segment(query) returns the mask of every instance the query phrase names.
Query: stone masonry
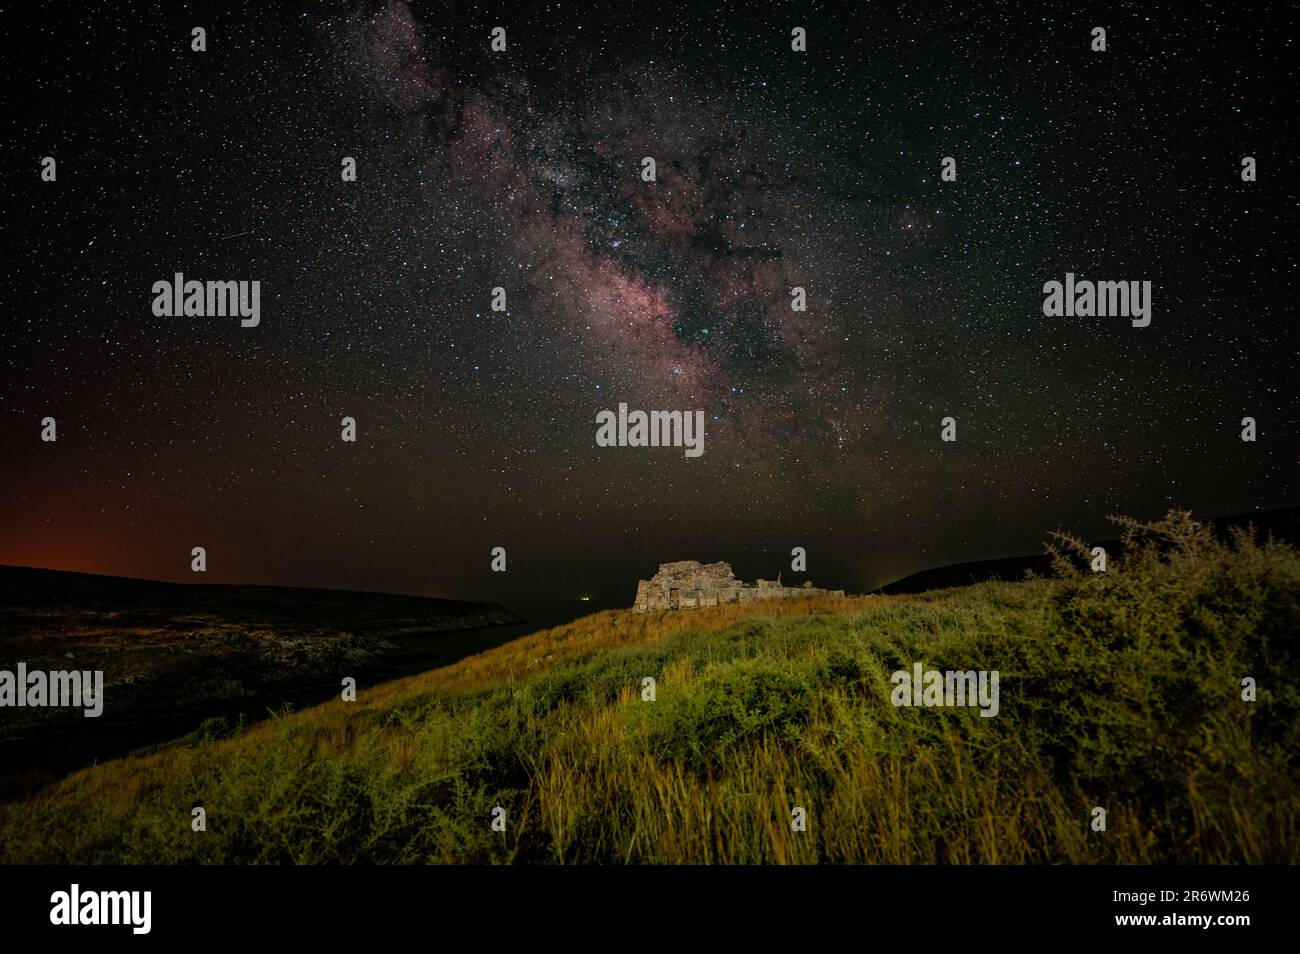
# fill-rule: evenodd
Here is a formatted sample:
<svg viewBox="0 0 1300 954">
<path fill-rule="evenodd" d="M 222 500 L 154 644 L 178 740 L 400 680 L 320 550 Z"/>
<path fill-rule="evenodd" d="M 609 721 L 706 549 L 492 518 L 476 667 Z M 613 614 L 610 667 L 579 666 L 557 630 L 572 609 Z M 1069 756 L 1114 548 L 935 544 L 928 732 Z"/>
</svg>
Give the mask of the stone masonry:
<svg viewBox="0 0 1300 954">
<path fill-rule="evenodd" d="M 727 562 L 718 562 L 706 565 L 690 560 L 662 564 L 651 580 L 639 580 L 633 610 L 640 612 L 683 609 L 802 596 L 845 596 L 844 591 L 814 588 L 809 581 L 798 587 L 783 586 L 778 581 L 758 580 L 752 584 L 739 581 Z"/>
</svg>

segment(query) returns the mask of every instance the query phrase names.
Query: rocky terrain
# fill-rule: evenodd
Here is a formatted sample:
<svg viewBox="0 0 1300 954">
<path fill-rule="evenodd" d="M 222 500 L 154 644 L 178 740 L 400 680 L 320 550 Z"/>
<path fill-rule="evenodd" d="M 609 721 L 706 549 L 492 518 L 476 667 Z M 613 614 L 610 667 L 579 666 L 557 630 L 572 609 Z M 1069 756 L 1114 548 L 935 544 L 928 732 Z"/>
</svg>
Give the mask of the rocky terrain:
<svg viewBox="0 0 1300 954">
<path fill-rule="evenodd" d="M 438 642 L 424 637 L 519 623 L 520 619 L 499 604 L 332 590 L 280 587 L 166 583 L 0 565 L 0 670 L 14 671 L 20 661 L 30 670 L 103 670 L 105 709 L 99 723 L 192 710 L 289 689 L 328 684 L 427 654 Z M 93 721 L 74 709 L 0 707 L 0 738 Z"/>
</svg>

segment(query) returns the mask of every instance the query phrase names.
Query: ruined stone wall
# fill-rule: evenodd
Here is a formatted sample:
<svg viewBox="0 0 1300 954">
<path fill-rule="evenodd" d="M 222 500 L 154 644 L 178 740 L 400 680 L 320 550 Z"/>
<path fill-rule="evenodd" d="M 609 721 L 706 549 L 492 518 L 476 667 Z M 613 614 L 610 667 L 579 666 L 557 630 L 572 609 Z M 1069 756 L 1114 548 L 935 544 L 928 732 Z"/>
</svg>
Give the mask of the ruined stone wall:
<svg viewBox="0 0 1300 954">
<path fill-rule="evenodd" d="M 731 567 L 725 561 L 706 565 L 695 561 L 677 561 L 661 565 L 653 578 L 639 581 L 633 609 L 639 612 L 676 609 L 687 609 L 764 600 L 818 595 L 843 596 L 843 590 L 831 591 L 813 587 L 809 582 L 800 587 L 786 587 L 775 581 L 759 580 L 754 585 L 737 580 Z"/>
</svg>

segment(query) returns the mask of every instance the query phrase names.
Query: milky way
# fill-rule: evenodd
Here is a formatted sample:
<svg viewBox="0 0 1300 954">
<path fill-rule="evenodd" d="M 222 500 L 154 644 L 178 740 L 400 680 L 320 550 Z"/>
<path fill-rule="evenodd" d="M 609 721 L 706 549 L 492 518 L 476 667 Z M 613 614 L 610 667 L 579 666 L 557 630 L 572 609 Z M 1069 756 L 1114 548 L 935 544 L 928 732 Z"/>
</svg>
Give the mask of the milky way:
<svg viewBox="0 0 1300 954">
<path fill-rule="evenodd" d="M 0 333 L 1 486 L 15 513 L 0 533 L 0 561 L 185 580 L 190 546 L 209 547 L 210 579 L 342 586 L 464 596 L 593 596 L 625 604 L 637 579 L 671 559 L 730 560 L 742 577 L 788 575 L 790 548 L 806 546 L 813 582 L 859 590 L 928 565 L 1033 551 L 1050 528 L 1107 534 L 1106 513 L 1154 516 L 1175 505 L 1214 515 L 1295 503 L 1294 324 L 1285 305 L 1294 275 L 1293 130 L 1278 84 L 1286 44 L 1260 23 L 1222 14 L 1044 7 L 1045 14 L 932 7 L 900 13 L 824 5 L 525 5 L 516 10 L 390 1 L 174 10 L 81 11 L 77 30 L 36 21 L 14 82 L 31 100 L 14 118 L 5 166 L 16 183 L 0 281 L 11 314 Z M 174 274 L 263 282 L 261 326 L 151 316 L 149 287 Z M 1042 285 L 1069 272 L 1153 282 L 1154 322 L 1043 317 Z M 623 402 L 641 409 L 704 409 L 706 454 L 595 446 L 595 414 Z M 1104 19 L 1112 41 L 1105 55 L 1089 51 L 1089 30 Z M 38 420 L 58 417 L 60 442 L 40 444 Z M 39 182 L 39 157 L 59 158 L 59 182 Z M 1258 444 L 1238 439 L 1243 415 L 1261 421 Z M 510 571 L 492 575 L 487 553 L 508 549 Z M 342 416 L 357 418 L 359 442 L 338 441 Z M 1259 182 L 1240 181 L 1244 155 L 1259 157 Z M 808 52 L 790 50 L 791 27 L 808 28 Z M 188 48 L 192 26 L 208 28 L 207 52 Z M 942 157 L 957 158 L 957 181 L 939 180 Z M 943 417 L 957 419 L 958 441 L 939 441 Z M 357 182 L 340 181 L 342 157 L 357 159 Z M 507 50 L 490 50 L 492 27 L 506 28 Z M 641 181 L 642 158 L 656 159 L 657 182 Z M 507 311 L 490 310 L 494 287 L 506 289 Z M 790 308 L 793 288 L 807 289 L 807 311 Z"/>
</svg>

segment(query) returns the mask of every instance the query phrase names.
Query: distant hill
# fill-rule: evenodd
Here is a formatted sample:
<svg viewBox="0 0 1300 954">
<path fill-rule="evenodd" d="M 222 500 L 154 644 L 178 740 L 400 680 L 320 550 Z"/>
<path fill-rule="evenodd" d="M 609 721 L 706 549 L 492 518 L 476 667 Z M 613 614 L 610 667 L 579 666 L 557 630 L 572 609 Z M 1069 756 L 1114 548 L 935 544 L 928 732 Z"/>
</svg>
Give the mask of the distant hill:
<svg viewBox="0 0 1300 954">
<path fill-rule="evenodd" d="M 323 589 L 215 584 L 183 584 L 0 565 L 0 669 L 14 671 L 20 661 L 30 670 L 103 670 L 105 683 L 104 722 L 174 711 L 203 709 L 213 704 L 318 684 L 338 684 L 343 675 L 357 676 L 436 649 L 456 633 L 523 622 L 500 604 Z M 95 722 L 68 708 L 0 708 L 0 738 L 56 726 L 88 728 Z"/>
<path fill-rule="evenodd" d="M 455 630 L 517 622 L 518 618 L 497 603 L 452 600 L 392 594 L 316 588 L 231 584 L 177 583 L 16 566 L 0 565 L 0 603 L 9 611 L 18 606 L 73 606 L 98 612 L 129 612 L 158 619 L 176 614 L 220 612 L 232 620 L 274 619 L 282 622 L 335 624 L 344 616 L 356 631 L 391 634 L 409 627 L 421 632 Z"/>
<path fill-rule="evenodd" d="M 1045 553 L 960 563 L 922 570 L 880 587 L 873 592 L 888 594 L 909 594 L 993 580 L 1013 581 L 1022 579 L 1029 570 L 1043 576 L 1051 571 L 1051 556 Z M 1276 539 L 1300 546 L 1300 507 L 1264 510 L 1209 520 L 1222 534 L 1232 527 L 1252 525 L 1260 536 L 1271 535 Z M 1119 538 L 1089 542 L 1103 547 L 1110 553 L 1118 552 Z"/>
</svg>

